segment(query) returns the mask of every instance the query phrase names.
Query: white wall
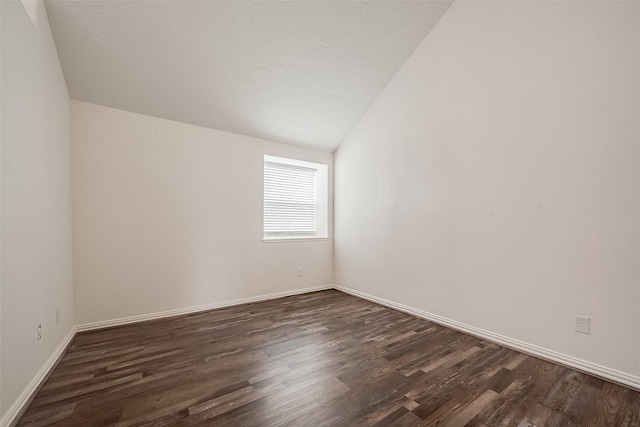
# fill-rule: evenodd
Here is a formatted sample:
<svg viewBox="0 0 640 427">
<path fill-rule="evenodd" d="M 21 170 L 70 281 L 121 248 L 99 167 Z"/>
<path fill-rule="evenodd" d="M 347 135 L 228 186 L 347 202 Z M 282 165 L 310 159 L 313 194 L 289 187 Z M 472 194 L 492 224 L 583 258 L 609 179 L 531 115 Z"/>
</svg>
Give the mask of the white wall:
<svg viewBox="0 0 640 427">
<path fill-rule="evenodd" d="M 263 154 L 268 154 L 328 164 L 332 170 L 333 154 L 310 150 L 76 101 L 72 101 L 72 159 L 74 238 L 74 270 L 77 323 L 81 324 L 209 304 L 332 283 L 332 240 L 290 243 L 262 243 Z M 303 268 L 303 277 L 297 277 L 297 268 Z"/>
<path fill-rule="evenodd" d="M 379 97 L 335 154 L 335 250 L 337 283 L 366 293 L 634 375 L 640 375 L 640 262 L 640 2 L 455 2 Z M 589 336 L 573 332 L 573 314 L 591 316 L 593 330 Z"/>
<path fill-rule="evenodd" d="M 42 2 L 17 2 L 1 1 L 2 56 L 1 84 L 2 88 L 1 225 L 1 366 L 0 412 L 3 416 L 40 370 L 74 325 L 73 308 L 71 236 L 70 134 L 69 97 Z M 37 340 L 37 324 L 42 324 L 42 340 Z M 60 323 L 56 324 L 56 307 L 61 309 Z"/>
</svg>

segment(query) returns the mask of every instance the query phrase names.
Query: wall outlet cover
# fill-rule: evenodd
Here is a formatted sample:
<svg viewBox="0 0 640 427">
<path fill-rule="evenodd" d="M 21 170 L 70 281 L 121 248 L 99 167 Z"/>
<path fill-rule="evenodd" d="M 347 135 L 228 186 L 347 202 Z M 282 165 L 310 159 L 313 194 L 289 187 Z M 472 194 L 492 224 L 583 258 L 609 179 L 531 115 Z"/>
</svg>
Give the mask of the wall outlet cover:
<svg viewBox="0 0 640 427">
<path fill-rule="evenodd" d="M 581 316 L 576 316 L 578 315 L 574 316 L 574 325 L 575 331 L 580 333 L 589 334 L 590 332 L 590 321 L 589 317 Z"/>
</svg>

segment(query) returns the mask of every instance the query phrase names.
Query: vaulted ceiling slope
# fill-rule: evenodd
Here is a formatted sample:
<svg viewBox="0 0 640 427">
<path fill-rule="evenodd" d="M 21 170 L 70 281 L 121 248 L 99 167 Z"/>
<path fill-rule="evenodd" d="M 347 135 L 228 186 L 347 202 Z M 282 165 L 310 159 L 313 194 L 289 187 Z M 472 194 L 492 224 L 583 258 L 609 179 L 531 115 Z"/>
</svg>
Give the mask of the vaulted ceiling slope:
<svg viewBox="0 0 640 427">
<path fill-rule="evenodd" d="M 71 98 L 158 117 L 261 138 L 329 151 L 334 150 L 450 5 L 450 1 L 298 1 L 68 1 L 52 0 L 45 3 Z"/>
</svg>

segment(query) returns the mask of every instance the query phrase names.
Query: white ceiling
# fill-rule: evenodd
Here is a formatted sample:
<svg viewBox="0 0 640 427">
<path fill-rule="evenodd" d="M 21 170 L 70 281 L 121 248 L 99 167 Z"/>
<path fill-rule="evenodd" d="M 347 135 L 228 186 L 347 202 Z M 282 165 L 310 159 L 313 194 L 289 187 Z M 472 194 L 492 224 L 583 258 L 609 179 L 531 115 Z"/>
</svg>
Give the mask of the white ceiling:
<svg viewBox="0 0 640 427">
<path fill-rule="evenodd" d="M 364 2 L 328 1 L 273 2 L 257 1 L 65 1 L 46 2 L 49 19 L 71 97 L 75 99 L 182 122 L 328 151 L 334 150 L 450 5 L 450 1 L 370 1 Z"/>
</svg>

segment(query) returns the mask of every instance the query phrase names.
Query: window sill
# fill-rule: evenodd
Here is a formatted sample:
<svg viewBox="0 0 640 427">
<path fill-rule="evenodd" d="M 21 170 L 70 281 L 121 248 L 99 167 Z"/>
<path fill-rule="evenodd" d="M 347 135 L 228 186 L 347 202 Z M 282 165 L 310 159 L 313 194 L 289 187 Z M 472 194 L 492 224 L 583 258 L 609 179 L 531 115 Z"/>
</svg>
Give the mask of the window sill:
<svg viewBox="0 0 640 427">
<path fill-rule="evenodd" d="M 304 237 L 302 238 L 266 238 L 268 239 L 263 238 L 262 241 L 265 243 L 278 243 L 301 242 L 324 241 L 330 240 L 328 237 Z"/>
</svg>

